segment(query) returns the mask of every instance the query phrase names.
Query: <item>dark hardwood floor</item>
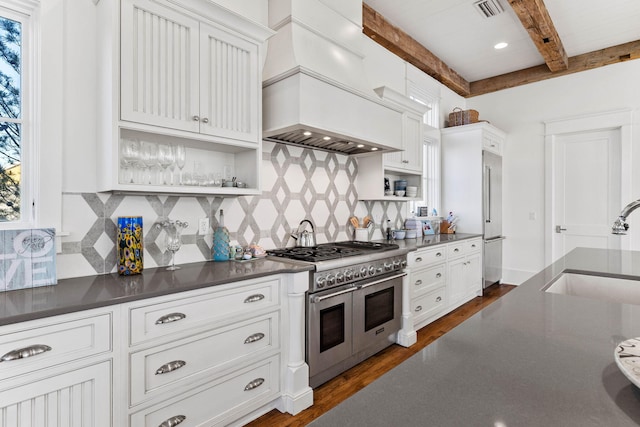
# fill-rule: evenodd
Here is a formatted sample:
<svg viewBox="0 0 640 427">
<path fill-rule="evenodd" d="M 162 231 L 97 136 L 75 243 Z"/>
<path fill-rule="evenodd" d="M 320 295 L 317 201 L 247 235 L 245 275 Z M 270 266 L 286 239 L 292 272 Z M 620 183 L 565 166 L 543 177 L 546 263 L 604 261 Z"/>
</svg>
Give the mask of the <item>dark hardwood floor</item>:
<svg viewBox="0 0 640 427">
<path fill-rule="evenodd" d="M 314 405 L 295 416 L 273 410 L 252 422 L 248 426 L 263 427 L 304 426 L 328 411 L 384 374 L 454 328 L 468 318 L 515 288 L 513 285 L 497 284 L 485 289 L 483 296 L 477 297 L 438 320 L 417 331 L 417 343 L 409 348 L 393 345 L 326 383 L 314 389 Z"/>
</svg>

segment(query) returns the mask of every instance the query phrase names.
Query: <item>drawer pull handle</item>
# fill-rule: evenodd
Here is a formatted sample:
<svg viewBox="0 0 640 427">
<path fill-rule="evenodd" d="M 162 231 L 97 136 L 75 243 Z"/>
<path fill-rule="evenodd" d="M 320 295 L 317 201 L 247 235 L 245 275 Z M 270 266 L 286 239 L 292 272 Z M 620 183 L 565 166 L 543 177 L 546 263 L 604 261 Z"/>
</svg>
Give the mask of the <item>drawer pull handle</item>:
<svg viewBox="0 0 640 427">
<path fill-rule="evenodd" d="M 255 294 L 247 297 L 244 301 L 244 303 L 251 303 L 259 301 L 265 298 L 266 297 L 262 294 Z"/>
<path fill-rule="evenodd" d="M 436 257 L 441 257 L 442 256 L 441 252 L 437 252 L 436 255 Z"/>
<path fill-rule="evenodd" d="M 185 314 L 176 312 L 177 313 L 171 313 L 163 316 L 156 320 L 155 324 L 157 325 L 170 323 L 184 319 L 186 316 Z"/>
<path fill-rule="evenodd" d="M 249 344 L 260 340 L 264 338 L 266 334 L 262 333 L 256 333 L 251 335 L 245 339 L 244 344 Z"/>
<path fill-rule="evenodd" d="M 472 244 L 471 247 L 474 248 L 476 247 L 476 244 Z"/>
<path fill-rule="evenodd" d="M 435 277 L 437 278 L 441 278 L 442 276 L 442 274 L 441 273 L 437 273 Z"/>
<path fill-rule="evenodd" d="M 459 248 L 455 248 L 454 251 L 455 252 L 459 252 Z"/>
<path fill-rule="evenodd" d="M 422 260 L 422 258 L 421 257 L 417 257 L 415 260 L 415 262 L 421 262 Z"/>
<path fill-rule="evenodd" d="M 178 415 L 170 418 L 161 423 L 158 427 L 172 427 L 176 426 L 180 424 L 184 421 L 186 420 L 186 416 L 182 415 Z"/>
<path fill-rule="evenodd" d="M 11 351 L 5 354 L 0 358 L 0 362 L 3 362 L 15 360 L 22 359 L 38 355 L 53 349 L 49 346 L 41 344 L 38 344 L 27 347 Z"/>
<path fill-rule="evenodd" d="M 418 286 L 422 284 L 422 280 L 417 280 L 415 283 L 416 286 Z"/>
<path fill-rule="evenodd" d="M 181 368 L 186 365 L 186 362 L 181 360 L 177 360 L 165 364 L 160 367 L 156 370 L 155 375 L 159 375 L 171 372 Z"/>
<path fill-rule="evenodd" d="M 422 306 L 417 306 L 415 309 L 416 312 L 418 312 L 422 310 Z"/>
<path fill-rule="evenodd" d="M 439 296 L 438 296 L 435 301 L 438 302 L 442 301 L 442 298 Z"/>
<path fill-rule="evenodd" d="M 265 382 L 264 378 L 258 378 L 250 382 L 245 386 L 244 391 L 249 391 L 254 389 L 260 386 Z"/>
</svg>

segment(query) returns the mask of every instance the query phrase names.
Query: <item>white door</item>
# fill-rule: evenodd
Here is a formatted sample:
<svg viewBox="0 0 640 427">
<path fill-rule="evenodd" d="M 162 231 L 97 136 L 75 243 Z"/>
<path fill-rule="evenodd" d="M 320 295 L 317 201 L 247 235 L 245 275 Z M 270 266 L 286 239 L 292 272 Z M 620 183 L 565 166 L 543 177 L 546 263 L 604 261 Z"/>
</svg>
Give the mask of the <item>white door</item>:
<svg viewBox="0 0 640 427">
<path fill-rule="evenodd" d="M 552 261 L 556 260 L 576 247 L 620 249 L 620 238 L 611 234 L 611 226 L 620 211 L 621 203 L 621 141 L 619 129 L 582 132 L 572 134 L 556 135 L 554 139 L 553 156 L 553 174 L 552 229 L 547 232 L 552 232 Z"/>
</svg>

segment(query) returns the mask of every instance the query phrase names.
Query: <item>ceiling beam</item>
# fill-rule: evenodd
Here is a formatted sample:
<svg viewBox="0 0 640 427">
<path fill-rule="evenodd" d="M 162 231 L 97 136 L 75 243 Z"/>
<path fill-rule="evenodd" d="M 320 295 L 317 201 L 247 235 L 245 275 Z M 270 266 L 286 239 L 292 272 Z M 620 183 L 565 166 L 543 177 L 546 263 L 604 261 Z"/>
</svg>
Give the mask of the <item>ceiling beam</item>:
<svg viewBox="0 0 640 427">
<path fill-rule="evenodd" d="M 468 97 L 470 93 L 469 83 L 455 71 L 431 52 L 402 30 L 388 22 L 385 18 L 369 6 L 363 2 L 363 32 L 373 40 L 390 51 L 437 80 L 455 92 L 464 97 Z"/>
<path fill-rule="evenodd" d="M 511 6 L 542 56 L 548 68 L 552 72 L 560 72 L 569 68 L 569 62 L 568 57 L 543 0 L 508 0 Z"/>
<path fill-rule="evenodd" d="M 568 69 L 556 72 L 552 72 L 544 65 L 537 66 L 501 75 L 469 83 L 471 91 L 470 96 L 475 96 L 497 91 L 543 80 L 579 72 L 617 63 L 635 59 L 640 59 L 640 40 L 634 41 L 568 58 Z"/>
</svg>

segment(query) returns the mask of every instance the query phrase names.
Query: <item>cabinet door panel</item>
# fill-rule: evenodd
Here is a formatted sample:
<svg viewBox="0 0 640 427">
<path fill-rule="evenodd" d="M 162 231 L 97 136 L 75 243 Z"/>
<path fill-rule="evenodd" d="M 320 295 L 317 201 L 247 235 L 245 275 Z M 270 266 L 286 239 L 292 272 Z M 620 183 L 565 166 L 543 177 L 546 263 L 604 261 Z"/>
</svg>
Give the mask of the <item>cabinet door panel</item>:
<svg viewBox="0 0 640 427">
<path fill-rule="evenodd" d="M 51 377 L 32 383 L 0 390 L 0 427 L 53 426 L 111 426 L 111 400 L 110 361 L 98 364 Z"/>
<path fill-rule="evenodd" d="M 257 101 L 259 99 L 258 52 L 258 46 L 210 25 L 201 24 L 200 49 L 200 87 L 201 91 L 200 112 L 202 117 L 200 131 L 204 133 L 247 141 L 258 142 L 258 116 L 259 108 Z"/>
<path fill-rule="evenodd" d="M 198 116 L 198 44 L 199 22 L 170 9 L 154 3 L 137 0 L 122 0 L 121 60 L 121 119 L 130 121 L 171 128 L 198 132 L 200 123 L 194 120 L 194 116 Z"/>
<path fill-rule="evenodd" d="M 403 147 L 405 151 L 403 152 L 404 168 L 418 172 L 422 172 L 423 158 L 423 150 L 422 133 L 423 125 L 421 116 L 409 114 L 406 114 L 403 118 L 403 130 L 404 134 L 403 141 Z"/>
</svg>

